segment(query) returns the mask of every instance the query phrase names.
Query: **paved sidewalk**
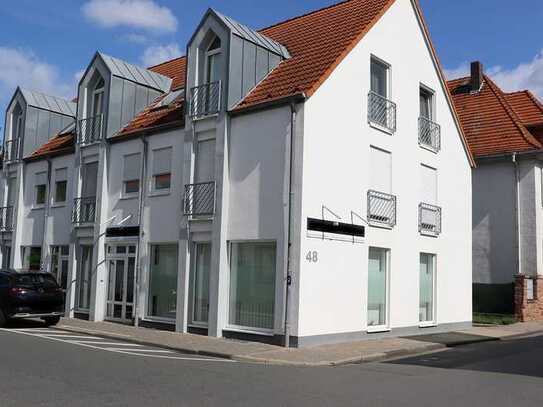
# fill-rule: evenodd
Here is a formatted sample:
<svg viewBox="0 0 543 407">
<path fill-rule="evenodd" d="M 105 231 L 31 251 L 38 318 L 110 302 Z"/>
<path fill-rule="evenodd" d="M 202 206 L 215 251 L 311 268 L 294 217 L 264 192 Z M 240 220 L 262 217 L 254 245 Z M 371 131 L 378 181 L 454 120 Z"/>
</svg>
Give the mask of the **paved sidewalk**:
<svg viewBox="0 0 543 407">
<path fill-rule="evenodd" d="M 146 328 L 139 328 L 107 322 L 92 322 L 63 318 L 57 328 L 70 331 L 88 333 L 105 337 L 121 338 L 138 343 L 157 346 L 194 354 L 222 357 L 239 361 L 299 366 L 329 366 L 376 361 L 417 354 L 446 348 L 448 346 L 456 346 L 461 344 L 505 339 L 532 333 L 543 332 L 543 323 L 520 323 L 507 326 L 476 326 L 467 330 L 447 334 L 427 335 L 419 337 L 376 339 L 298 349 L 294 348 L 288 349 L 278 346 L 245 341 L 218 338 L 189 334 L 183 334 Z"/>
</svg>

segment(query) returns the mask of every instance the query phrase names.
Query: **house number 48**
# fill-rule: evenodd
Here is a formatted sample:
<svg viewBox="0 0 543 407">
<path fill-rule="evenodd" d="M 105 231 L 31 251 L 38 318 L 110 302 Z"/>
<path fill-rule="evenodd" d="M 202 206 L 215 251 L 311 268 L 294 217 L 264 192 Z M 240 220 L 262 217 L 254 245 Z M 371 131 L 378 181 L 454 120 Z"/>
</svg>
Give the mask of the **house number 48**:
<svg viewBox="0 0 543 407">
<path fill-rule="evenodd" d="M 318 261 L 318 252 L 316 251 L 309 251 L 306 256 L 306 260 L 311 263 L 317 263 Z"/>
</svg>

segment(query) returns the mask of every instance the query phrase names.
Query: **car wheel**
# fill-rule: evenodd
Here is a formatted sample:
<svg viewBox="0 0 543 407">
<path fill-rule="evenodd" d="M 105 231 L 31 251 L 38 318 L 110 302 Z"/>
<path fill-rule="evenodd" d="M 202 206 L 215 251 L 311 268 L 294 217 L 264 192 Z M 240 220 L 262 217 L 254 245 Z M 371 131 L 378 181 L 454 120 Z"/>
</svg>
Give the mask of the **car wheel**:
<svg viewBox="0 0 543 407">
<path fill-rule="evenodd" d="M 0 327 L 4 327 L 6 325 L 7 319 L 3 310 L 1 308 L 0 311 Z"/>
<path fill-rule="evenodd" d="M 46 326 L 53 326 L 58 324 L 60 320 L 60 317 L 58 316 L 56 317 L 49 317 L 43 318 L 44 322 L 45 322 Z"/>
</svg>

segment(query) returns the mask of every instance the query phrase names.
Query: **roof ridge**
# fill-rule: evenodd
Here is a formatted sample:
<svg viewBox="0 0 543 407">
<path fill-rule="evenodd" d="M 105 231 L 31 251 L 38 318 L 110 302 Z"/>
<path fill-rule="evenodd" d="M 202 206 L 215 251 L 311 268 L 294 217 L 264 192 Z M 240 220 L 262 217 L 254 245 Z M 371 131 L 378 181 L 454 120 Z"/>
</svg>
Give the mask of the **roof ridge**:
<svg viewBox="0 0 543 407">
<path fill-rule="evenodd" d="M 288 23 L 298 19 L 302 18 L 336 7 L 349 2 L 355 1 L 357 0 L 342 0 L 340 1 L 321 8 L 307 12 L 303 14 L 289 18 L 284 20 L 262 28 L 255 30 L 258 32 L 264 31 L 269 29 L 274 28 L 280 25 Z"/>
<path fill-rule="evenodd" d="M 487 82 L 491 90 L 495 95 L 503 107 L 510 118 L 521 133 L 525 140 L 534 146 L 538 148 L 543 148 L 543 146 L 527 129 L 522 123 L 520 119 L 512 107 L 507 100 L 503 91 L 485 74 L 484 77 L 485 82 Z"/>
<path fill-rule="evenodd" d="M 158 64 L 145 68 L 145 69 L 150 70 L 157 67 L 170 63 L 174 61 L 186 58 L 186 55 L 181 55 L 183 56 L 176 57 L 166 61 L 164 61 Z"/>
</svg>

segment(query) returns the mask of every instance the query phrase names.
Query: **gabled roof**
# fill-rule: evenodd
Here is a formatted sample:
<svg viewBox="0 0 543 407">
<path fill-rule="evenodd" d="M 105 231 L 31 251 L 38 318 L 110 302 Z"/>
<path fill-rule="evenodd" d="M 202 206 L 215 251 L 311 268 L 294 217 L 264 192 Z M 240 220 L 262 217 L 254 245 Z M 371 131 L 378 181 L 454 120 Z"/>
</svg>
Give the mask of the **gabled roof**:
<svg viewBox="0 0 543 407">
<path fill-rule="evenodd" d="M 289 51 L 285 46 L 261 33 L 254 30 L 220 13 L 213 9 L 211 9 L 207 12 L 213 13 L 233 34 L 268 50 L 273 53 L 280 56 L 285 59 L 290 57 Z"/>
<path fill-rule="evenodd" d="M 47 95 L 43 93 L 26 89 L 20 88 L 19 89 L 27 104 L 31 106 L 68 116 L 75 117 L 76 113 L 76 104 L 72 102 L 55 96 Z"/>
<path fill-rule="evenodd" d="M 34 161 L 49 157 L 73 153 L 75 150 L 75 138 L 76 136 L 74 123 L 63 130 L 57 135 L 52 138 L 46 143 L 24 160 L 27 161 Z"/>
<path fill-rule="evenodd" d="M 475 157 L 498 155 L 506 153 L 523 152 L 542 148 L 541 143 L 528 131 L 519 115 L 510 103 L 511 98 L 515 99 L 515 104 L 519 110 L 517 96 L 510 97 L 500 89 L 488 76 L 484 75 L 483 86 L 479 92 L 470 92 L 470 78 L 462 78 L 450 81 L 448 85 L 452 96 L 471 151 Z"/>
<path fill-rule="evenodd" d="M 543 106 L 530 91 L 525 90 L 523 91 L 509 93 L 505 95 L 508 102 L 517 114 L 524 125 L 529 127 L 535 125 L 543 125 Z"/>
<path fill-rule="evenodd" d="M 287 47 L 291 57 L 283 61 L 254 89 L 239 103 L 238 108 L 243 108 L 301 94 L 311 96 L 337 66 L 393 4 L 396 0 L 348 0 L 275 25 L 258 32 Z"/>
<path fill-rule="evenodd" d="M 183 56 L 148 68 L 148 70 L 152 71 L 164 76 L 168 77 L 172 79 L 171 88 L 172 91 L 180 89 L 185 87 L 186 75 L 186 58 L 187 57 Z"/>
<path fill-rule="evenodd" d="M 160 74 L 154 71 L 137 66 L 99 52 L 97 54 L 104 62 L 110 71 L 112 75 L 158 90 L 162 92 L 168 92 L 171 86 L 172 79 L 166 76 Z"/>
</svg>

